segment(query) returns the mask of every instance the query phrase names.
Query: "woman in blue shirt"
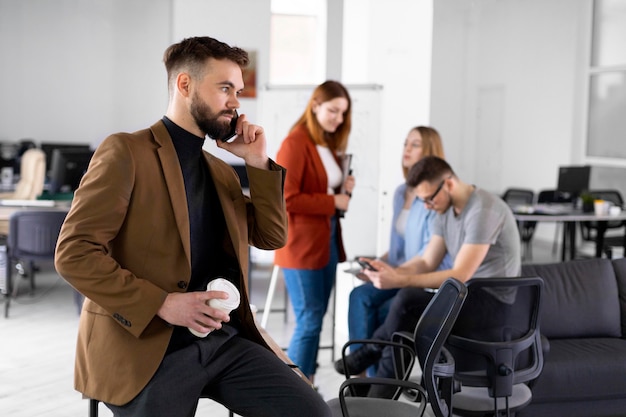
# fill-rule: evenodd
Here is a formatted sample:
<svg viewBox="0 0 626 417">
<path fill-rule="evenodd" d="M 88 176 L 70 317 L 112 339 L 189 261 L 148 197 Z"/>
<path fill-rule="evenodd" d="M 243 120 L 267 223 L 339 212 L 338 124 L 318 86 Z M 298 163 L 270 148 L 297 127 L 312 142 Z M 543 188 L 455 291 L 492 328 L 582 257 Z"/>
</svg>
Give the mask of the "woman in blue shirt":
<svg viewBox="0 0 626 417">
<path fill-rule="evenodd" d="M 393 266 L 398 266 L 414 256 L 422 253 L 430 239 L 431 234 L 430 227 L 436 213 L 425 208 L 424 204 L 415 197 L 412 188 L 403 183 L 395 189 L 393 200 L 393 213 L 389 251 L 380 258 Z M 350 340 L 370 338 L 375 329 L 383 323 L 388 312 L 392 297 L 397 293 L 398 289 L 389 289 L 383 290 L 375 288 L 371 283 L 367 282 L 365 284 L 355 287 L 350 294 L 348 318 L 349 334 Z M 423 157 L 433 155 L 443 158 L 444 154 L 440 137 L 437 131 L 431 127 L 417 126 L 410 130 L 404 143 L 402 158 L 402 168 L 405 179 L 410 167 Z M 448 254 L 439 267 L 450 268 L 452 263 Z M 335 367 L 341 373 L 341 368 L 338 360 Z M 358 349 L 359 345 L 351 345 L 351 351 Z M 358 276 L 364 278 L 364 273 Z"/>
</svg>

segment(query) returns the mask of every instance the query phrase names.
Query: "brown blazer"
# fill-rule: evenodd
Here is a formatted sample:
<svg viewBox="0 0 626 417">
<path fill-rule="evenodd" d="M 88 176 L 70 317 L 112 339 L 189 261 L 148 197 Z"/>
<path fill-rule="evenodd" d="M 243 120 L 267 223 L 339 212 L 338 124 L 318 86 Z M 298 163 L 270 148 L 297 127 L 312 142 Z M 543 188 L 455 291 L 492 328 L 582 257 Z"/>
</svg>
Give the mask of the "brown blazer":
<svg viewBox="0 0 626 417">
<path fill-rule="evenodd" d="M 75 196 L 59 237 L 55 262 L 56 269 L 69 283 L 86 297 L 80 319 L 76 357 L 75 388 L 87 396 L 117 405 L 125 404 L 137 395 L 146 385 L 163 359 L 173 328 L 156 315 L 168 292 L 185 292 L 191 273 L 189 220 L 183 178 L 176 152 L 164 124 L 160 121 L 149 128 L 130 134 L 122 133 L 109 136 L 98 148 Z M 267 347 L 253 320 L 247 295 L 248 257 L 248 243 L 263 249 L 276 249 L 285 243 L 287 228 L 283 193 L 284 169 L 272 162 L 270 171 L 248 167 L 252 200 L 244 196 L 234 170 L 224 162 L 209 154 L 205 154 L 223 210 L 230 239 L 240 266 L 241 307 L 236 311 L 243 324 L 242 335 Z"/>
<path fill-rule="evenodd" d="M 295 128 L 283 141 L 277 154 L 277 162 L 287 169 L 285 185 L 285 195 L 289 229 L 287 245 L 275 252 L 275 264 L 285 268 L 306 269 L 319 269 L 324 267 L 330 259 L 330 219 L 336 212 L 334 197 L 328 194 L 328 180 L 324 166 L 314 143 L 303 124 Z M 338 220 L 337 225 L 338 230 L 337 236 L 339 251 L 339 261 L 344 262 L 346 257 L 342 242 L 340 222 Z"/>
</svg>

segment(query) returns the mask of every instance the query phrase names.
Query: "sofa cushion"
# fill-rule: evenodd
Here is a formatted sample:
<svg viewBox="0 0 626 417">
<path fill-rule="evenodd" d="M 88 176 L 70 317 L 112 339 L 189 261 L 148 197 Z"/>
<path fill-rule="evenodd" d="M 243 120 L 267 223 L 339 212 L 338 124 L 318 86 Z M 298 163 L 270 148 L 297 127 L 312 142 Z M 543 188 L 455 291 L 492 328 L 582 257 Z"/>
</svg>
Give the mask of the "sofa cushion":
<svg viewBox="0 0 626 417">
<path fill-rule="evenodd" d="M 626 337 L 626 258 L 621 258 L 612 261 L 617 281 L 619 293 L 619 298 L 621 314 L 622 331 L 622 335 Z"/>
<path fill-rule="evenodd" d="M 586 260 L 577 260 L 559 263 L 539 265 L 522 265 L 522 276 L 540 276 L 544 281 L 540 319 L 541 332 L 550 339 L 559 338 L 602 337 L 621 337 L 621 330 L 620 309 L 617 284 L 611 260 L 594 258 Z"/>
<path fill-rule="evenodd" d="M 592 339 L 569 339 L 551 340 L 550 352 L 546 356 L 542 372 L 532 387 L 533 397 L 533 403 L 544 402 L 559 402 L 573 400 L 577 401 L 622 398 L 626 397 L 626 340 L 619 338 L 594 338 Z"/>
</svg>

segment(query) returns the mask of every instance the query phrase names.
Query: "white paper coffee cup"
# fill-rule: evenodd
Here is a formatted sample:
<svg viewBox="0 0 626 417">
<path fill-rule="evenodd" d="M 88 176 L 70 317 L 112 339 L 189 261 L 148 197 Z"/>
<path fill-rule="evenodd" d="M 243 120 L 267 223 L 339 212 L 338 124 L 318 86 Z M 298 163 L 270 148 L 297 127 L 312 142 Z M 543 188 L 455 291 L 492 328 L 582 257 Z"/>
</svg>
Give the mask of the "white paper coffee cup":
<svg viewBox="0 0 626 417">
<path fill-rule="evenodd" d="M 216 278 L 208 283 L 207 287 L 207 291 L 222 291 L 228 293 L 228 299 L 219 299 L 215 298 L 209 300 L 209 305 L 214 308 L 222 310 L 228 314 L 239 306 L 240 302 L 240 294 L 235 285 L 225 278 Z M 189 331 L 197 337 L 205 337 L 211 332 L 201 333 L 189 328 Z"/>
<path fill-rule="evenodd" d="M 222 278 L 217 278 L 211 281 L 210 281 L 207 287 L 207 291 L 222 291 L 228 293 L 228 299 L 210 299 L 209 304 L 212 308 L 217 308 L 229 314 L 230 312 L 238 307 L 240 303 L 240 294 L 236 286 L 226 279 Z"/>
</svg>

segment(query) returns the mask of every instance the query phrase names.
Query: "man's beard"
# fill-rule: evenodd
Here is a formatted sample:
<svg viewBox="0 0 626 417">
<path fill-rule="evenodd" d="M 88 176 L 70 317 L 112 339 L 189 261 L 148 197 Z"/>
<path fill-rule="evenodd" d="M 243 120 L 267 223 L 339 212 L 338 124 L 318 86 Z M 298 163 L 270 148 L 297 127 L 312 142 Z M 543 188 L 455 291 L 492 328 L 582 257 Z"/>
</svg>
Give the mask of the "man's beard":
<svg viewBox="0 0 626 417">
<path fill-rule="evenodd" d="M 230 122 L 226 121 L 219 121 L 218 118 L 222 115 L 229 114 L 234 116 L 234 111 L 222 111 L 216 114 L 210 108 L 206 103 L 201 100 L 197 93 L 194 93 L 190 110 L 192 116 L 198 127 L 207 135 L 212 139 L 215 140 L 228 136 L 230 129 Z"/>
</svg>

